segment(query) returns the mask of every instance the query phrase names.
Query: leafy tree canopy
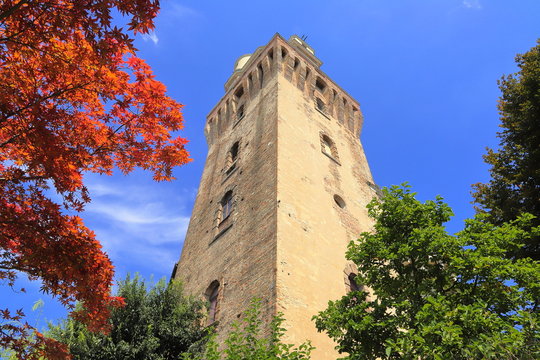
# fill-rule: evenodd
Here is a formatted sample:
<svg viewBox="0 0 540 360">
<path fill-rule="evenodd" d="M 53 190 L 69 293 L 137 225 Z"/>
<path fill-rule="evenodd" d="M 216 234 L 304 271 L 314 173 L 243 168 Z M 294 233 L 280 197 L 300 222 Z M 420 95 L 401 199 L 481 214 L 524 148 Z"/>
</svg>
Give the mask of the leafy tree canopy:
<svg viewBox="0 0 540 360">
<path fill-rule="evenodd" d="M 270 330 L 269 334 L 265 334 L 263 330 L 263 324 L 260 318 L 260 312 L 261 300 L 254 299 L 251 303 L 250 307 L 246 310 L 241 321 L 233 324 L 231 332 L 228 335 L 221 349 L 216 340 L 215 334 L 210 336 L 210 340 L 207 344 L 205 352 L 197 355 L 189 354 L 184 355 L 184 360 L 301 360 L 309 360 L 311 352 L 313 348 L 309 342 L 305 342 L 297 347 L 291 344 L 283 344 L 282 339 L 285 334 L 285 329 L 281 327 L 284 320 L 281 313 L 277 315 L 270 324 Z"/>
<path fill-rule="evenodd" d="M 133 278 L 128 277 L 118 284 L 117 296 L 124 298 L 126 305 L 122 307 L 112 308 L 110 320 L 111 331 L 107 334 L 91 332 L 85 324 L 75 319 L 69 318 L 57 326 L 51 326 L 48 336 L 68 345 L 70 352 L 75 360 L 115 360 L 120 359 L 161 360 L 178 360 L 185 351 L 195 352 L 204 345 L 207 332 L 202 325 L 204 316 L 204 304 L 200 301 L 183 295 L 182 287 L 180 283 L 173 282 L 167 285 L 163 279 L 151 287 L 137 276 Z"/>
<path fill-rule="evenodd" d="M 515 261 L 502 257 L 506 252 L 517 250 L 533 236 L 540 234 L 540 228 L 531 228 L 532 215 L 526 214 L 511 222 L 496 226 L 490 223 L 481 215 L 466 221 L 464 229 L 455 235 L 448 234 L 443 226 L 453 213 L 439 196 L 435 201 L 419 202 L 408 186 L 398 187 L 383 190 L 382 200 L 374 199 L 368 206 L 369 214 L 375 221 L 373 233 L 362 233 L 360 239 L 349 244 L 347 258 L 358 266 L 357 282 L 366 286 L 365 290 L 352 292 L 337 301 L 330 302 L 328 308 L 315 317 L 317 329 L 328 333 L 337 343 L 338 351 L 350 354 L 343 359 L 540 359 L 540 264 L 528 258 Z"/>
<path fill-rule="evenodd" d="M 531 213 L 537 217 L 533 221 L 533 225 L 540 225 L 540 39 L 538 45 L 515 58 L 520 71 L 515 74 L 504 77 L 498 82 L 502 94 L 499 100 L 498 108 L 500 113 L 502 131 L 497 134 L 500 141 L 500 148 L 496 150 L 488 149 L 488 153 L 484 157 L 485 162 L 491 165 L 490 171 L 491 179 L 487 184 L 475 184 L 474 200 L 479 206 L 479 211 L 489 213 L 491 222 L 499 224 L 515 219 L 522 213 Z M 540 237 L 533 237 L 518 252 L 509 254 L 510 256 L 529 257 L 540 261 Z"/>
<path fill-rule="evenodd" d="M 109 175 L 116 166 L 125 174 L 137 167 L 151 170 L 156 180 L 172 179 L 172 168 L 190 160 L 184 147 L 186 140 L 171 133 L 183 127 L 181 105 L 166 95 L 165 86 L 155 79 L 150 67 L 136 55 L 131 35 L 150 31 L 159 9 L 159 0 L 2 0 L 0 7 L 0 282 L 13 286 L 18 275 L 25 274 L 42 282 L 42 290 L 55 296 L 71 309 L 77 301 L 84 303 L 83 309 L 72 314 L 94 330 L 107 331 L 110 305 L 121 305 L 121 300 L 110 296 L 114 268 L 94 234 L 75 213 L 83 210 L 90 198 L 82 177 L 86 171 Z M 48 348 L 48 357 L 61 356 L 62 348 L 44 338 L 24 322 L 24 313 L 0 308 L 0 346 L 14 349 L 27 359 L 36 358 Z M 114 13 L 119 13 L 128 23 L 129 33 L 112 25 Z M 50 198 L 49 194 L 58 194 L 59 202 Z"/>
</svg>

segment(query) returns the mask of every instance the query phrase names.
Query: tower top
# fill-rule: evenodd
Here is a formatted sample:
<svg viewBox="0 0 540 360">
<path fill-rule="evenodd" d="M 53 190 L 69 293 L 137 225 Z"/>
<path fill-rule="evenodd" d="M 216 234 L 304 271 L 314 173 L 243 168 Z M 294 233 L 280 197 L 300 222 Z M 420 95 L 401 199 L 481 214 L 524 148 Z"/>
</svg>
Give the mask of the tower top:
<svg viewBox="0 0 540 360">
<path fill-rule="evenodd" d="M 277 32 L 272 38 L 269 43 L 270 44 L 277 38 L 285 41 L 292 47 L 308 62 L 314 67 L 319 68 L 324 63 L 316 57 L 314 49 L 310 46 L 307 43 L 304 39 L 296 35 L 292 35 L 287 41 Z M 232 75 L 229 78 L 225 84 L 225 92 L 229 89 L 231 84 L 234 83 L 237 78 L 241 76 L 244 71 L 252 61 L 253 59 L 257 58 L 260 53 L 269 45 L 259 46 L 254 53 L 241 55 L 235 62 Z"/>
<path fill-rule="evenodd" d="M 306 43 L 305 39 L 293 34 L 287 41 L 277 32 L 266 45 L 258 47 L 252 54 L 244 54 L 235 61 L 233 72 L 225 84 L 225 94 L 209 113 L 205 127 L 205 133 L 209 146 L 213 144 L 215 139 L 236 126 L 236 123 L 242 119 L 244 114 L 250 110 L 249 105 L 271 79 L 276 79 L 278 74 L 293 84 L 297 89 L 313 106 L 321 115 L 331 121 L 337 121 L 349 132 L 358 138 L 360 135 L 363 119 L 360 109 L 360 104 L 320 69 L 323 62 L 316 57 L 314 49 Z"/>
</svg>

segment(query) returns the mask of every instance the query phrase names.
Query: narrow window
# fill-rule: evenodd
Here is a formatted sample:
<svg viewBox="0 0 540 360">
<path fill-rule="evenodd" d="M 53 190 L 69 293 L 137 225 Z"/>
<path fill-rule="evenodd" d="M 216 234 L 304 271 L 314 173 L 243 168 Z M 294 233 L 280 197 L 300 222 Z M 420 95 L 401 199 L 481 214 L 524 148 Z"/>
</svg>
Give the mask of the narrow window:
<svg viewBox="0 0 540 360">
<path fill-rule="evenodd" d="M 272 63 L 273 59 L 273 49 L 269 49 L 271 50 L 268 52 L 268 57 L 271 63 Z"/>
<path fill-rule="evenodd" d="M 233 196 L 232 189 L 225 194 L 220 203 L 221 207 L 221 222 L 225 221 L 231 214 L 232 213 L 233 201 Z"/>
<path fill-rule="evenodd" d="M 282 60 L 284 60 L 287 56 L 288 52 L 287 51 L 283 46 L 281 49 Z"/>
<path fill-rule="evenodd" d="M 357 283 L 356 278 L 357 274 L 353 273 L 351 273 L 348 275 L 349 285 L 349 292 L 361 291 L 362 289 L 362 287 Z"/>
<path fill-rule="evenodd" d="M 264 87 L 263 86 L 264 78 L 264 71 L 262 65 L 263 64 L 259 64 L 257 68 L 258 68 L 258 72 L 260 84 L 260 88 Z"/>
<path fill-rule="evenodd" d="M 293 68 L 295 70 L 297 69 L 300 63 L 299 59 L 297 58 L 295 58 Z"/>
<path fill-rule="evenodd" d="M 326 109 L 326 105 L 323 100 L 317 97 L 316 100 L 316 108 L 320 111 L 324 113 Z"/>
<path fill-rule="evenodd" d="M 248 76 L 248 81 L 249 91 L 252 91 L 253 87 L 253 78 L 251 72 Z"/>
<path fill-rule="evenodd" d="M 237 120 L 241 120 L 244 116 L 245 115 L 244 112 L 244 106 L 243 104 L 239 106 L 237 110 Z"/>
<path fill-rule="evenodd" d="M 308 68 L 306 68 L 305 78 L 306 80 L 307 81 L 310 75 L 310 69 Z"/>
<path fill-rule="evenodd" d="M 214 280 L 207 289 L 205 293 L 206 298 L 209 303 L 208 316 L 208 323 L 209 325 L 215 322 L 217 318 L 219 291 L 220 283 L 216 280 Z"/>
<path fill-rule="evenodd" d="M 231 148 L 230 152 L 231 156 L 231 161 L 234 162 L 236 161 L 238 156 L 239 142 L 235 142 Z"/>
</svg>

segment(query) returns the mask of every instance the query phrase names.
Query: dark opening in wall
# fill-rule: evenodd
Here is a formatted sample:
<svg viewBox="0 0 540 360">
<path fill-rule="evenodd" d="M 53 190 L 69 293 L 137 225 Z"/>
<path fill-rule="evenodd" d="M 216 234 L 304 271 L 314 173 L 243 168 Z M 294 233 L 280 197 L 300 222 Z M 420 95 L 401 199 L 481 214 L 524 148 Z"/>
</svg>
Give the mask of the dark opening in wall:
<svg viewBox="0 0 540 360">
<path fill-rule="evenodd" d="M 344 200 L 340 196 L 336 194 L 333 198 L 334 198 L 335 203 L 341 208 L 345 208 L 346 204 Z"/>
<path fill-rule="evenodd" d="M 239 99 L 244 95 L 244 90 L 243 86 L 241 86 L 236 90 L 235 95 L 235 96 L 238 100 Z"/>
<path fill-rule="evenodd" d="M 238 157 L 239 143 L 238 141 L 234 143 L 230 150 L 230 159 L 231 163 L 236 161 Z"/>
<path fill-rule="evenodd" d="M 287 50 L 283 47 L 281 49 L 282 60 L 286 58 L 288 54 Z"/>
<path fill-rule="evenodd" d="M 268 53 L 268 57 L 271 62 L 273 61 L 273 49 L 270 49 Z"/>
<path fill-rule="evenodd" d="M 261 63 L 257 67 L 258 71 L 260 86 L 261 89 L 263 87 L 264 79 L 264 71 Z"/>
<path fill-rule="evenodd" d="M 356 278 L 357 274 L 353 273 L 351 273 L 348 275 L 349 285 L 349 291 L 351 292 L 358 291 L 362 290 L 362 287 L 357 283 Z"/>
<path fill-rule="evenodd" d="M 325 112 L 326 108 L 326 104 L 321 99 L 317 97 L 316 100 L 316 105 L 317 109 L 321 111 L 321 112 Z"/>
<path fill-rule="evenodd" d="M 236 113 L 237 120 L 241 120 L 244 116 L 245 115 L 244 110 L 244 104 L 243 104 L 238 107 L 237 114 Z"/>
<path fill-rule="evenodd" d="M 233 196 L 232 189 L 225 194 L 220 202 L 221 208 L 221 222 L 223 222 L 230 216 L 232 212 L 233 202 Z"/>
<path fill-rule="evenodd" d="M 325 92 L 324 91 L 326 88 L 326 83 L 319 77 L 317 77 L 315 84 L 317 89 L 321 92 Z"/>
<path fill-rule="evenodd" d="M 209 325 L 215 322 L 217 318 L 218 306 L 219 291 L 220 285 L 218 281 L 214 280 L 209 286 L 205 292 L 205 297 L 209 303 L 208 314 L 208 325 Z"/>
<path fill-rule="evenodd" d="M 295 70 L 297 69 L 300 63 L 299 59 L 297 58 L 295 58 L 293 68 Z"/>
</svg>

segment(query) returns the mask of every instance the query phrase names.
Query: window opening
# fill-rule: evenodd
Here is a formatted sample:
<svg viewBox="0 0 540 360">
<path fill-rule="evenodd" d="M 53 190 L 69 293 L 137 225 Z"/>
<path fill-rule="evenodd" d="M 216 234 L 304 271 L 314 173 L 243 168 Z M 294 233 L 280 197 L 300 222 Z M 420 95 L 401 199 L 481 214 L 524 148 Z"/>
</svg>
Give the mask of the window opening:
<svg viewBox="0 0 540 360">
<path fill-rule="evenodd" d="M 325 112 L 326 108 L 326 104 L 321 99 L 317 97 L 316 100 L 316 105 L 317 109 L 321 111 L 321 112 Z"/>
<path fill-rule="evenodd" d="M 219 289 L 220 285 L 218 281 L 214 280 L 210 285 L 206 291 L 205 295 L 209 303 L 208 316 L 208 323 L 209 325 L 215 322 L 217 317 L 217 313 L 219 293 Z"/>
<path fill-rule="evenodd" d="M 287 50 L 283 47 L 281 49 L 282 59 L 285 59 L 286 58 L 288 54 Z"/>
<path fill-rule="evenodd" d="M 324 81 L 319 77 L 317 77 L 315 84 L 317 89 L 321 92 L 324 92 L 325 88 L 326 90 L 326 85 Z"/>
<path fill-rule="evenodd" d="M 257 68 L 258 68 L 259 77 L 260 87 L 261 88 L 263 87 L 264 75 L 264 71 L 262 65 L 263 64 L 259 64 Z"/>
<path fill-rule="evenodd" d="M 236 161 L 238 156 L 239 142 L 235 142 L 231 148 L 230 151 L 231 162 L 235 162 Z"/>
<path fill-rule="evenodd" d="M 239 106 L 237 112 L 237 120 L 241 120 L 244 116 L 245 115 L 244 112 L 244 106 L 243 104 Z"/>
<path fill-rule="evenodd" d="M 244 92 L 244 90 L 243 86 L 240 86 L 235 93 L 236 98 L 239 99 L 243 96 Z"/>
<path fill-rule="evenodd" d="M 323 136 L 321 141 L 322 151 L 328 155 L 332 156 L 332 142 L 328 136 L 324 135 Z"/>
<path fill-rule="evenodd" d="M 268 52 L 268 57 L 272 63 L 273 59 L 273 49 L 269 49 L 271 50 Z"/>
<path fill-rule="evenodd" d="M 221 201 L 221 223 L 225 220 L 231 215 L 232 211 L 233 201 L 233 197 L 232 190 L 227 192 L 224 196 Z"/>
<path fill-rule="evenodd" d="M 362 287 L 357 283 L 356 278 L 357 274 L 353 273 L 351 273 L 348 275 L 349 285 L 349 292 L 361 291 L 362 289 Z"/>
<path fill-rule="evenodd" d="M 299 59 L 297 58 L 295 58 L 294 65 L 293 64 L 293 68 L 295 71 L 298 67 L 300 63 Z"/>
<path fill-rule="evenodd" d="M 344 200 L 340 196 L 336 194 L 333 198 L 334 198 L 335 203 L 341 208 L 345 208 L 346 204 Z"/>
</svg>

